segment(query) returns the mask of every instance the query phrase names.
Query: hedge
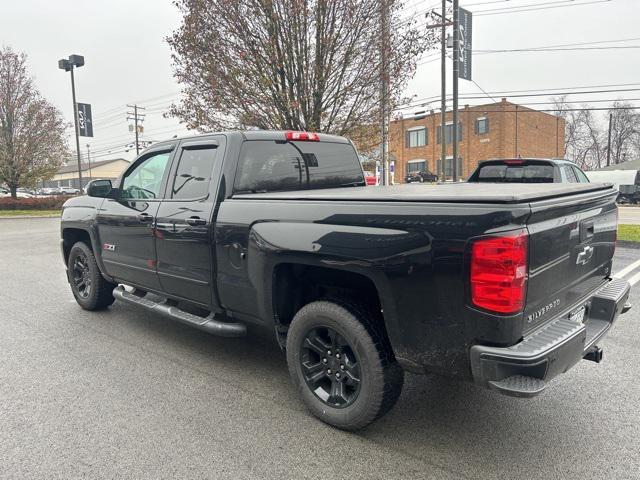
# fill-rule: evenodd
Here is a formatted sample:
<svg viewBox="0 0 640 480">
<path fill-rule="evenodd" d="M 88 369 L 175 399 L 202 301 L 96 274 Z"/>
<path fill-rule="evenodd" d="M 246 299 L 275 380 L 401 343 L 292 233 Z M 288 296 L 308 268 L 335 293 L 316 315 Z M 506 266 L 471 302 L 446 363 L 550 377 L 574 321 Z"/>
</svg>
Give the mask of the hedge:
<svg viewBox="0 0 640 480">
<path fill-rule="evenodd" d="M 0 198 L 0 210 L 56 210 L 61 209 L 65 201 L 69 199 L 69 196 L 49 196 L 45 197 L 37 197 L 13 199 L 10 197 L 4 197 Z"/>
</svg>

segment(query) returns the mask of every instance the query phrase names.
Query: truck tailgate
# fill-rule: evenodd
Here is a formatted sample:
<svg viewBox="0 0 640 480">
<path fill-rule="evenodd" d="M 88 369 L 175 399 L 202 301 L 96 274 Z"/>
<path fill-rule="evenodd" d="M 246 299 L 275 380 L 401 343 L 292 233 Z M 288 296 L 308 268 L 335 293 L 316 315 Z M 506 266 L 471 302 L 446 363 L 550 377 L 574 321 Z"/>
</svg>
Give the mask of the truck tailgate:
<svg viewBox="0 0 640 480">
<path fill-rule="evenodd" d="M 524 315 L 524 334 L 545 323 L 564 311 L 570 310 L 579 322 L 584 314 L 588 315 L 588 308 L 583 309 L 585 297 L 601 285 L 610 274 L 617 233 L 617 208 L 615 202 L 616 192 L 612 189 L 605 191 L 584 193 L 560 199 L 546 200 L 531 203 L 532 213 L 528 221 L 529 239 L 529 274 L 526 304 Z"/>
</svg>

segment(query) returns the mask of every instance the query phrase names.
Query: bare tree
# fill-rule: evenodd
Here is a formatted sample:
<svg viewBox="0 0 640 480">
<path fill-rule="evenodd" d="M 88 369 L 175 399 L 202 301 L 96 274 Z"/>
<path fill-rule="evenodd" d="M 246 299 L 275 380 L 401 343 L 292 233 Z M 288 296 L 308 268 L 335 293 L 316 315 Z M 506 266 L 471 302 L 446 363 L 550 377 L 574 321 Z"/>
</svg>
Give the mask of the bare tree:
<svg viewBox="0 0 640 480">
<path fill-rule="evenodd" d="M 571 104 L 567 103 L 565 96 L 554 98 L 556 114 L 565 120 L 565 157 L 575 163 L 581 168 L 586 170 L 594 168 L 599 168 L 606 153 L 606 139 L 600 123 L 586 104 L 577 109 Z"/>
<path fill-rule="evenodd" d="M 379 0 L 244 0 L 175 0 L 184 16 L 182 25 L 167 40 L 173 51 L 174 75 L 183 86 L 181 103 L 172 105 L 169 114 L 176 116 L 190 128 L 202 130 L 233 128 L 294 129 L 346 134 L 371 122 L 379 116 L 380 35 Z M 389 41 L 390 107 L 400 100 L 401 92 L 413 74 L 419 55 L 434 43 L 431 35 L 418 30 L 413 19 L 400 19 L 401 3 L 396 0 L 387 0 L 391 30 Z"/>
<path fill-rule="evenodd" d="M 612 107 L 609 113 L 613 115 L 612 123 L 611 146 L 611 160 L 614 165 L 626 161 L 628 154 L 633 151 L 640 135 L 640 115 L 628 107 L 632 106 L 627 103 L 615 102 Z"/>
<path fill-rule="evenodd" d="M 26 55 L 14 52 L 10 47 L 0 48 L 0 183 L 4 182 L 10 190 L 13 198 L 17 198 L 16 191 L 19 186 L 34 186 L 37 180 L 51 177 L 59 167 L 68 152 L 65 137 L 65 124 L 60 112 L 43 98 L 34 86 L 32 78 L 28 75 L 26 65 Z"/>
</svg>

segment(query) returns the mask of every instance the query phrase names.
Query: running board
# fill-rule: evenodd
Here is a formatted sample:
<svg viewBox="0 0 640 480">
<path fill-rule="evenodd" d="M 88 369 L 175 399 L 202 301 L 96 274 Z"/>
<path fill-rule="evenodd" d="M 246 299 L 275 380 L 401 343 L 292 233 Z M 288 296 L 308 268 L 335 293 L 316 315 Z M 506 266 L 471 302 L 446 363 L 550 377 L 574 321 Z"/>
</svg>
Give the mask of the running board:
<svg viewBox="0 0 640 480">
<path fill-rule="evenodd" d="M 246 335 L 246 325 L 239 323 L 232 323 L 216 320 L 212 313 L 207 317 L 203 317 L 191 314 L 174 306 L 169 305 L 165 303 L 159 303 L 126 291 L 122 284 L 113 289 L 113 294 L 116 299 L 145 308 L 151 311 L 156 312 L 185 324 L 218 336 L 227 337 L 241 337 Z"/>
</svg>

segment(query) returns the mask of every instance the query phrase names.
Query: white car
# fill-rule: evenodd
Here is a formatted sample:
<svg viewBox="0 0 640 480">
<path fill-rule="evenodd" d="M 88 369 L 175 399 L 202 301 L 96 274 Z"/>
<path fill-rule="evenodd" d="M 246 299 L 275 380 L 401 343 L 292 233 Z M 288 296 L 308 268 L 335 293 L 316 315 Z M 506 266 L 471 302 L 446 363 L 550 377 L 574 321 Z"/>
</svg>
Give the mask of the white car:
<svg viewBox="0 0 640 480">
<path fill-rule="evenodd" d="M 81 193 L 79 189 L 72 187 L 61 187 L 58 189 L 58 193 L 67 195 L 76 195 Z"/>
<path fill-rule="evenodd" d="M 18 189 L 16 193 L 17 198 L 31 198 L 34 196 L 33 195 L 27 192 L 23 191 L 23 189 Z M 6 197 L 10 197 L 11 193 L 9 189 L 2 187 L 0 187 L 0 198 Z"/>
</svg>

